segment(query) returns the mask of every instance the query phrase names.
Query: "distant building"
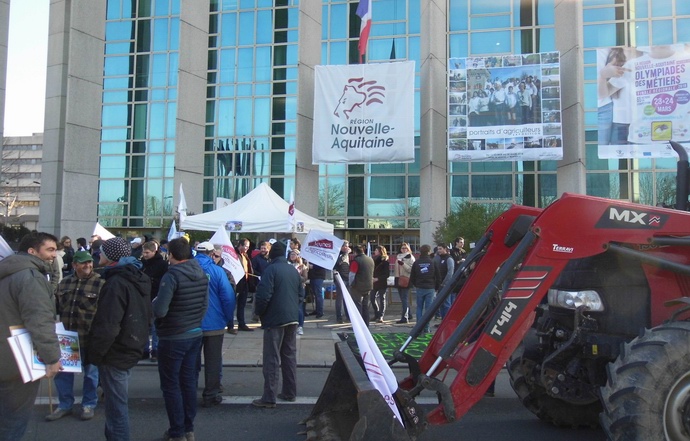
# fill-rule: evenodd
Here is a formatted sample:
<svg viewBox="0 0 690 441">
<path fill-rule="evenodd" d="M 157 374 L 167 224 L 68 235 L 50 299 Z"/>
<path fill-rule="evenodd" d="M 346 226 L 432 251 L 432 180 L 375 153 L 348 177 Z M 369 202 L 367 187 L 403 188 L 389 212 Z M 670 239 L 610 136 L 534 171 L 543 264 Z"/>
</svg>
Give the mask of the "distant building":
<svg viewBox="0 0 690 441">
<path fill-rule="evenodd" d="M 43 134 L 38 133 L 31 136 L 15 137 L 4 137 L 0 165 L 0 222 L 10 225 L 21 225 L 32 230 L 38 228 L 41 174 L 43 150 Z"/>
</svg>

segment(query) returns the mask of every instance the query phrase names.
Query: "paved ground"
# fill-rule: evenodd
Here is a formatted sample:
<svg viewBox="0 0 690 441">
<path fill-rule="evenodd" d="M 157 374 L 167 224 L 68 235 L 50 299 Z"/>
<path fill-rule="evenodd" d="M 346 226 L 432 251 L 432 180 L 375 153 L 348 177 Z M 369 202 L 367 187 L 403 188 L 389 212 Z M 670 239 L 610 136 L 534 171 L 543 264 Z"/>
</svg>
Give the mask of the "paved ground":
<svg viewBox="0 0 690 441">
<path fill-rule="evenodd" d="M 335 314 L 335 300 L 325 299 L 324 316 L 318 320 L 313 316 L 305 317 L 304 335 L 298 337 L 298 366 L 330 367 L 335 360 L 334 342 L 339 341 L 338 333 L 353 332 L 349 323 L 337 324 Z M 255 332 L 240 332 L 236 335 L 226 334 L 224 341 L 223 355 L 224 365 L 229 366 L 256 366 L 262 364 L 262 333 L 259 323 L 255 323 L 250 320 L 247 325 Z M 400 318 L 401 306 L 399 301 L 388 304 L 384 318 L 384 323 L 370 323 L 371 334 L 382 333 L 409 333 L 414 324 L 414 320 L 409 324 L 395 324 Z M 246 318 L 251 319 L 251 305 L 247 305 Z M 311 311 L 309 304 L 306 311 Z M 411 304 L 415 304 L 413 296 Z M 397 298 L 397 293 L 392 294 Z"/>
</svg>

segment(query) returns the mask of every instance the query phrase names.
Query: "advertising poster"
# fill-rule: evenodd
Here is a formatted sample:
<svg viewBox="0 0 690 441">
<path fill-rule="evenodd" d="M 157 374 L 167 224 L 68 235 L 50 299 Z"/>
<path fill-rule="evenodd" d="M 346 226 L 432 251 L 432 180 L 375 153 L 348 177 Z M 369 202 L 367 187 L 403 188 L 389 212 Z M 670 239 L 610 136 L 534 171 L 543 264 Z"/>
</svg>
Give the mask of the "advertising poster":
<svg viewBox="0 0 690 441">
<path fill-rule="evenodd" d="M 397 163 L 414 161 L 414 61 L 350 65 L 315 66 L 314 121 L 312 152 L 312 164 L 334 163 Z"/>
<path fill-rule="evenodd" d="M 561 122 L 561 89 L 559 52 L 464 58 L 450 58 L 448 64 L 448 161 L 510 161 L 555 160 L 562 159 L 563 153 Z"/>
<path fill-rule="evenodd" d="M 604 159 L 619 158 L 655 158 L 678 157 L 668 144 L 671 140 L 681 143 L 690 142 L 690 45 L 681 44 L 639 47 L 612 47 L 597 50 L 598 146 L 599 157 Z"/>
</svg>

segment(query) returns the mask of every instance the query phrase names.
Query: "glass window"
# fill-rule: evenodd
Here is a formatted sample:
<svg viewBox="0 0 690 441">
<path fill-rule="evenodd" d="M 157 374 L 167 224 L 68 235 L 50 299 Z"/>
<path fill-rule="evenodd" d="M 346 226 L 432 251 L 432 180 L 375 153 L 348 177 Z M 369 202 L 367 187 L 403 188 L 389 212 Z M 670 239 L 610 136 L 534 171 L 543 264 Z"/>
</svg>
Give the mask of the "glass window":
<svg viewBox="0 0 690 441">
<path fill-rule="evenodd" d="M 239 45 L 250 45 L 254 43 L 254 20 L 255 16 L 253 12 L 241 12 L 239 16 Z"/>
<path fill-rule="evenodd" d="M 131 46 L 131 42 L 121 42 L 119 43 L 109 43 L 105 45 L 105 55 L 116 54 L 129 54 Z"/>
<path fill-rule="evenodd" d="M 328 64 L 337 65 L 343 65 L 347 64 L 347 42 L 334 42 L 330 44 L 330 59 Z"/>
<path fill-rule="evenodd" d="M 256 44 L 267 44 L 272 43 L 272 38 L 273 32 L 272 28 L 273 23 L 272 12 L 271 10 L 263 10 L 257 12 L 257 27 Z"/>
<path fill-rule="evenodd" d="M 498 31 L 494 32 L 477 32 L 470 35 L 471 41 L 471 53 L 475 55 L 498 53 L 511 52 L 511 44 L 510 31 Z"/>
<path fill-rule="evenodd" d="M 474 175 L 472 178 L 472 198 L 499 199 L 512 199 L 512 176 L 508 175 Z"/>
<path fill-rule="evenodd" d="M 106 155 L 110 154 L 113 155 L 124 155 L 126 152 L 126 143 L 123 141 L 119 142 L 105 142 L 101 143 L 101 154 Z"/>
<path fill-rule="evenodd" d="M 268 136 L 270 131 L 270 98 L 254 99 L 254 136 Z"/>
<path fill-rule="evenodd" d="M 328 27 L 331 39 L 342 39 L 347 38 L 347 20 L 345 19 L 348 15 L 349 4 L 335 4 L 331 6 L 329 26 Z M 378 7 L 380 2 L 378 2 L 376 6 Z"/>
<path fill-rule="evenodd" d="M 653 5 L 651 9 L 653 17 L 668 17 L 673 16 L 673 10 L 672 12 L 673 6 L 673 0 L 654 0 Z"/>
<path fill-rule="evenodd" d="M 407 19 L 408 27 L 408 34 L 420 34 L 420 4 L 419 0 L 408 0 L 409 6 L 409 11 L 410 15 Z"/>
<path fill-rule="evenodd" d="M 169 49 L 175 51 L 179 50 L 179 18 L 172 18 L 170 21 L 169 45 Z"/>
<path fill-rule="evenodd" d="M 103 156 L 100 166 L 100 175 L 101 179 L 116 178 L 124 178 L 128 177 L 128 156 Z"/>
<path fill-rule="evenodd" d="M 121 89 L 128 88 L 130 83 L 130 77 L 120 77 L 118 78 L 104 78 L 104 89 L 108 90 L 109 89 Z"/>
<path fill-rule="evenodd" d="M 103 103 L 114 103 L 127 102 L 128 98 L 129 92 L 125 90 L 118 90 L 120 91 L 106 92 L 103 93 Z"/>
<path fill-rule="evenodd" d="M 555 9 L 554 0 L 539 0 L 537 3 L 537 25 L 553 25 L 555 22 Z"/>
<path fill-rule="evenodd" d="M 128 105 L 104 105 L 102 111 L 102 127 L 109 127 L 126 126 L 128 121 Z"/>
<path fill-rule="evenodd" d="M 219 100 L 218 103 L 217 135 L 220 137 L 225 137 L 234 136 L 234 100 Z"/>
<path fill-rule="evenodd" d="M 147 173 L 147 177 L 154 178 L 162 177 L 164 168 L 164 155 L 148 155 Z"/>
<path fill-rule="evenodd" d="M 469 56 L 467 51 L 468 45 L 468 34 L 463 33 L 461 34 L 452 34 L 450 37 L 450 50 L 449 56 L 453 58 L 460 58 Z"/>
<path fill-rule="evenodd" d="M 493 15 L 491 16 L 485 16 L 471 17 L 471 26 L 473 30 L 482 29 L 490 29 L 501 28 L 510 26 L 510 15 Z"/>
<path fill-rule="evenodd" d="M 154 25 L 153 40 L 153 51 L 163 51 L 167 49 L 168 32 L 168 26 L 169 24 L 167 19 L 157 19 L 153 21 Z"/>
<path fill-rule="evenodd" d="M 253 103 L 251 99 L 238 99 L 237 102 L 236 125 L 235 132 L 236 130 L 236 136 L 251 136 L 252 124 L 252 120 L 253 110 L 252 105 Z"/>
<path fill-rule="evenodd" d="M 169 138 L 174 138 L 176 133 L 176 115 L 177 103 L 173 102 L 169 102 L 167 106 L 167 117 L 166 136 Z"/>
<path fill-rule="evenodd" d="M 168 15 L 169 13 L 169 0 L 155 0 L 155 15 L 162 16 Z"/>
<path fill-rule="evenodd" d="M 583 38 L 585 47 L 613 46 L 617 46 L 617 39 L 616 24 L 600 24 L 598 25 L 584 25 Z"/>
<path fill-rule="evenodd" d="M 237 82 L 252 82 L 253 78 L 253 67 L 254 63 L 253 56 L 254 58 L 253 48 L 242 48 L 238 50 L 238 69 Z"/>
<path fill-rule="evenodd" d="M 225 13 L 221 15 L 221 30 L 220 34 L 221 38 L 221 46 L 227 47 L 231 47 L 236 45 L 236 27 L 237 13 Z"/>
<path fill-rule="evenodd" d="M 653 39 L 652 44 L 657 45 L 674 44 L 673 29 L 673 20 L 657 20 L 652 22 L 652 37 Z"/>
<path fill-rule="evenodd" d="M 688 2 L 684 0 L 676 0 L 676 14 L 679 15 L 690 15 L 690 2 Z"/>
<path fill-rule="evenodd" d="M 115 56 L 111 57 L 105 57 L 104 75 L 109 76 L 126 75 L 131 73 L 129 60 L 130 60 L 129 56 Z"/>
<path fill-rule="evenodd" d="M 165 128 L 165 118 L 166 108 L 165 104 L 161 103 L 152 103 L 150 106 L 150 108 L 149 138 L 155 139 L 158 138 L 164 138 Z"/>
<path fill-rule="evenodd" d="M 121 40 L 133 40 L 133 26 L 134 22 L 130 20 L 126 20 L 122 21 L 107 22 L 105 32 L 106 41 Z"/>
<path fill-rule="evenodd" d="M 501 12 L 506 13 L 510 12 L 510 0 L 477 1 L 471 1 L 471 5 L 470 14 L 484 14 L 499 13 Z"/>
</svg>

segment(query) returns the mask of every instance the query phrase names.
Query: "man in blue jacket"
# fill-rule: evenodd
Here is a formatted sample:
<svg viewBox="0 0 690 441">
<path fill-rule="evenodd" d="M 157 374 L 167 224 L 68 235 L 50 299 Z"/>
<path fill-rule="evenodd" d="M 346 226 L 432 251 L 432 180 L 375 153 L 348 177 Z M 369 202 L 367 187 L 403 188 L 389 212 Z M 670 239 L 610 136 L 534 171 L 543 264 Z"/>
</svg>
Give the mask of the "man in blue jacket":
<svg viewBox="0 0 690 441">
<path fill-rule="evenodd" d="M 203 242 L 196 246 L 197 253 L 195 257 L 202 269 L 208 277 L 209 282 L 208 295 L 208 307 L 201 325 L 203 333 L 202 346 L 204 359 L 205 387 L 202 394 L 202 406 L 209 407 L 222 403 L 221 388 L 222 356 L 222 347 L 226 324 L 232 320 L 235 306 L 235 293 L 223 269 L 214 262 L 210 255 L 214 250 L 214 246 L 209 242 Z M 199 356 L 197 370 L 200 370 L 201 356 Z"/>
<path fill-rule="evenodd" d="M 260 316 L 263 330 L 263 365 L 264 389 L 262 397 L 251 402 L 254 406 L 264 408 L 275 408 L 276 398 L 286 401 L 296 401 L 296 339 L 300 304 L 304 298 L 304 291 L 299 273 L 287 262 L 285 246 L 279 241 L 272 245 L 269 255 L 271 262 L 262 274 L 261 280 L 258 284 L 255 299 L 256 314 Z M 282 373 L 282 392 L 276 395 L 280 373 L 279 368 Z"/>
</svg>

